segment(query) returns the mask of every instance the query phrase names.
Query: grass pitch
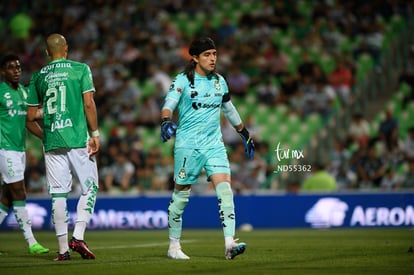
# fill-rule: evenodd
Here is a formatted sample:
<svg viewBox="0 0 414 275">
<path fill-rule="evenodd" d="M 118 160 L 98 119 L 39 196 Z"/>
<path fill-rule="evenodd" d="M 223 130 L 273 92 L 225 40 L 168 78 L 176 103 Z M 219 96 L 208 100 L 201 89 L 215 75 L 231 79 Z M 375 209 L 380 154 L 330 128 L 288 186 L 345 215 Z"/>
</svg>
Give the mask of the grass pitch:
<svg viewBox="0 0 414 275">
<path fill-rule="evenodd" d="M 72 261 L 56 262 L 52 260 L 57 254 L 57 241 L 53 231 L 34 232 L 38 241 L 52 250 L 47 254 L 39 255 L 28 255 L 26 244 L 20 231 L 0 232 L 0 275 L 14 274 L 90 274 L 190 274 L 313 274 L 414 274 L 414 252 L 410 252 L 414 245 L 414 230 L 406 228 L 388 229 L 374 229 L 284 230 L 255 230 L 251 232 L 237 232 L 237 237 L 242 241 L 247 243 L 247 249 L 245 253 L 230 261 L 224 259 L 224 243 L 221 230 L 184 230 L 182 238 L 183 251 L 192 258 L 188 260 L 174 260 L 167 258 L 168 239 L 166 230 L 142 231 L 86 231 L 86 240 L 90 248 L 96 254 L 97 260 L 83 260 L 76 252 L 72 252 Z"/>
</svg>

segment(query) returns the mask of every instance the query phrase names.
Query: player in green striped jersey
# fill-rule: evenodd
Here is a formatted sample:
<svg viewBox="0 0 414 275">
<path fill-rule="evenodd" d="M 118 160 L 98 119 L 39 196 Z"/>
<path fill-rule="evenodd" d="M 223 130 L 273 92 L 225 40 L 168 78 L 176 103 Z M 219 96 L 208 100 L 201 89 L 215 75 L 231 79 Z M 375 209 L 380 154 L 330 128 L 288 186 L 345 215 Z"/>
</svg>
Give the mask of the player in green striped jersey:
<svg viewBox="0 0 414 275">
<path fill-rule="evenodd" d="M 26 206 L 26 195 L 24 177 L 26 157 L 25 153 L 26 133 L 26 127 L 32 133 L 41 139 L 42 135 L 42 130 L 37 122 L 30 122 L 26 125 L 27 103 L 26 105 L 27 93 L 24 86 L 19 83 L 22 70 L 19 58 L 15 55 L 6 55 L 2 60 L 0 66 L 2 76 L 4 80 L 0 85 L 0 173 L 2 177 L 2 196 L 0 202 L 0 225 L 9 214 L 9 208 L 13 207 L 14 213 L 17 221 L 29 246 L 29 253 L 35 254 L 42 253 L 46 253 L 50 250 L 44 247 L 38 243 L 34 236 L 32 231 L 31 222 Z"/>
<path fill-rule="evenodd" d="M 33 121 L 39 106 L 43 106 L 43 143 L 45 152 L 46 174 L 49 191 L 52 197 L 52 216 L 59 245 L 59 254 L 55 261 L 70 260 L 69 248 L 77 252 L 85 259 L 95 259 L 95 255 L 89 249 L 84 240 L 84 234 L 87 226 L 93 214 L 98 188 L 98 174 L 95 156 L 100 147 L 96 105 L 93 97 L 95 90 L 90 69 L 87 64 L 74 61 L 67 59 L 68 46 L 64 37 L 59 34 L 50 34 L 46 42 L 47 47 L 46 52 L 52 61 L 32 75 L 28 100 L 28 112 L 27 117 L 29 121 Z M 67 197 L 72 188 L 72 176 L 78 177 L 82 192 L 78 203 L 76 220 L 72 238 L 68 245 L 68 234 Z"/>
</svg>

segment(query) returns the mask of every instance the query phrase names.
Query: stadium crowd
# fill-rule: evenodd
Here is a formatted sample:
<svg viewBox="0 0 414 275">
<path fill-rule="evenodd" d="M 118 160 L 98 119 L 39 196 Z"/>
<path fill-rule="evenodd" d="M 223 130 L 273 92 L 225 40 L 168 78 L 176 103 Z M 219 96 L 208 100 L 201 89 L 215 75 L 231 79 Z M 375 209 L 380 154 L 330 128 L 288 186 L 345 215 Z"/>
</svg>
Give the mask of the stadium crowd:
<svg viewBox="0 0 414 275">
<path fill-rule="evenodd" d="M 131 194 L 166 191 L 172 188 L 172 156 L 162 148 L 158 135 L 143 135 L 147 128 L 158 134 L 161 103 L 172 81 L 171 76 L 182 69 L 188 59 L 188 42 L 196 35 L 210 35 L 217 43 L 219 58 L 218 71 L 227 79 L 231 93 L 238 105 L 243 105 L 251 95 L 258 109 L 266 105 L 273 113 L 286 106 L 289 114 L 295 114 L 304 121 L 311 114 L 318 114 L 326 124 L 337 110 L 352 105 L 358 98 L 354 90 L 357 79 L 357 59 L 366 53 L 373 60 L 375 72 L 381 77 L 388 68 L 382 66 L 383 47 L 387 38 L 385 28 L 395 14 L 406 20 L 413 16 L 413 1 L 375 1 L 371 3 L 358 1 L 246 1 L 241 4 L 236 1 L 190 0 L 143 1 L 107 1 L 99 0 L 33 1 L 16 0 L 3 2 L 0 6 L 0 54 L 12 52 L 20 56 L 23 66 L 22 84 L 27 84 L 32 73 L 48 62 L 44 52 L 44 38 L 52 32 L 64 33 L 68 40 L 71 59 L 85 62 L 91 67 L 97 91 L 95 97 L 100 119 L 100 127 L 104 133 L 99 161 L 101 192 Z M 388 190 L 414 186 L 413 129 L 404 137 L 400 135 L 398 119 L 389 111 L 374 135 L 362 112 L 355 112 L 348 133 L 337 138 L 327 162 L 322 165 L 335 179 L 337 186 L 334 190 L 373 189 Z M 234 188 L 239 192 L 269 189 L 282 191 L 286 187 L 279 184 L 274 176 L 275 163 L 273 146 L 263 136 L 263 128 L 271 128 L 277 134 L 279 125 L 263 125 L 257 121 L 254 110 L 241 114 L 247 116 L 257 147 L 257 155 L 253 161 L 245 161 L 243 147 L 236 132 L 223 120 L 223 138 L 229 146 Z M 35 151 L 42 148 L 27 148 L 27 192 L 42 194 L 46 192 L 43 161 Z M 195 193 L 212 192 L 202 177 Z M 395 169 L 402 164 L 406 167 L 402 174 Z M 145 145 L 150 139 L 156 139 L 152 146 Z"/>
</svg>

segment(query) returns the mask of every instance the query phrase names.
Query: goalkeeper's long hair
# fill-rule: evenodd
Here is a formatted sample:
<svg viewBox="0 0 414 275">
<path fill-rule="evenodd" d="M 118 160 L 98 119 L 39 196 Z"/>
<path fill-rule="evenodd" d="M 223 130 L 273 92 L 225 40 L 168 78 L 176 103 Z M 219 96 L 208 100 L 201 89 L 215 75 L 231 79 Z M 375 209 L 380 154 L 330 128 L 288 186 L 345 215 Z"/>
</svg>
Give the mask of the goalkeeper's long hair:
<svg viewBox="0 0 414 275">
<path fill-rule="evenodd" d="M 192 58 L 191 60 L 186 66 L 184 70 L 184 74 L 187 76 L 192 88 L 194 85 L 194 81 L 195 69 L 197 64 Z M 216 71 L 214 70 L 207 76 L 212 77 L 214 76 L 218 81 L 219 77 Z"/>
</svg>

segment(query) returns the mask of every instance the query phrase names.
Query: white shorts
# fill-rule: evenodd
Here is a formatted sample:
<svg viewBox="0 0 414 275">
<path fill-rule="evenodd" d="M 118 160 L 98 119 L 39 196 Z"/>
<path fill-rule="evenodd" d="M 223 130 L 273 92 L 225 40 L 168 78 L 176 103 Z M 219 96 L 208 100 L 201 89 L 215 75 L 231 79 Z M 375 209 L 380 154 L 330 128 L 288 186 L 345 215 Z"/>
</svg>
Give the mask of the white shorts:
<svg viewBox="0 0 414 275">
<path fill-rule="evenodd" d="M 26 161 L 26 156 L 25 152 L 15 151 L 0 149 L 0 173 L 2 177 L 3 182 L 7 184 L 18 182 L 24 180 L 25 165 Z"/>
<path fill-rule="evenodd" d="M 49 194 L 56 194 L 69 193 L 72 189 L 72 176 L 76 177 L 79 181 L 82 190 L 82 194 L 86 194 L 89 189 L 94 185 L 98 188 L 98 176 L 97 165 L 95 156 L 91 157 L 90 158 L 86 148 L 77 148 L 75 149 L 61 149 L 45 152 L 46 176 L 49 188 Z"/>
</svg>

